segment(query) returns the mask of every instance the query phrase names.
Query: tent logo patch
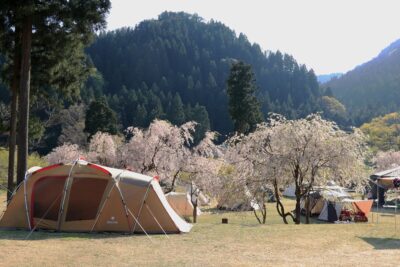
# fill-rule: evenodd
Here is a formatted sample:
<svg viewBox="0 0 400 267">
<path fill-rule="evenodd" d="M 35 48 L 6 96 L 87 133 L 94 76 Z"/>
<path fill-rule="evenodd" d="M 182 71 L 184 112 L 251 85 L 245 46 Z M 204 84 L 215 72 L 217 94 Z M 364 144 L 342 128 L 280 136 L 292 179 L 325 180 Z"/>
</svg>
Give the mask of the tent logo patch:
<svg viewBox="0 0 400 267">
<path fill-rule="evenodd" d="M 112 218 L 111 216 L 109 220 L 107 220 L 107 224 L 118 224 L 118 221 L 116 221 L 114 216 L 112 216 Z"/>
</svg>

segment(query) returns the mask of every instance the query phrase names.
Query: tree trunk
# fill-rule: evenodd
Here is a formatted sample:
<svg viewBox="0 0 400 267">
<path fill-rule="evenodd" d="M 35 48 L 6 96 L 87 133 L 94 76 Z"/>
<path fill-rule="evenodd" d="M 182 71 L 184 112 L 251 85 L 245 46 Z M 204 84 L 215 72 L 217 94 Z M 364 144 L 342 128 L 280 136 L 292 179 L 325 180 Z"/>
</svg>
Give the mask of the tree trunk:
<svg viewBox="0 0 400 267">
<path fill-rule="evenodd" d="M 295 224 L 300 224 L 301 216 L 301 208 L 300 204 L 301 200 L 300 194 L 297 194 L 296 192 L 296 198 L 295 215 Z"/>
<path fill-rule="evenodd" d="M 262 206 L 263 212 L 263 216 L 262 219 L 263 217 L 262 223 L 265 224 L 266 222 L 266 220 L 267 212 L 265 203 L 263 203 L 263 208 Z"/>
<path fill-rule="evenodd" d="M 257 213 L 256 209 L 253 209 L 253 212 L 256 218 L 259 223 L 259 224 L 263 224 L 262 223 Z"/>
<path fill-rule="evenodd" d="M 30 84 L 31 58 L 32 27 L 32 19 L 33 15 L 31 14 L 24 17 L 22 25 L 21 48 L 21 66 L 19 90 L 18 120 L 18 151 L 17 174 L 17 185 L 23 181 L 27 169 L 28 149 L 28 137 L 29 115 L 29 106 Z"/>
<path fill-rule="evenodd" d="M 280 200 L 280 198 L 277 181 L 275 179 L 273 184 L 274 186 L 274 190 L 276 201 L 276 208 L 278 213 L 282 218 L 284 223 L 287 224 L 288 224 L 286 217 L 290 216 L 295 223 L 295 219 L 292 213 L 289 212 L 285 213 L 284 207 Z"/>
<path fill-rule="evenodd" d="M 266 206 L 264 202 L 262 202 L 261 206 L 260 203 L 256 203 L 259 205 L 260 209 L 261 216 L 259 216 L 258 212 L 257 214 L 257 210 L 253 208 L 253 212 L 256 218 L 260 225 L 261 224 L 265 224 L 266 222 L 266 215 L 267 211 L 266 210 Z"/>
<path fill-rule="evenodd" d="M 193 219 L 193 223 L 196 223 L 197 221 L 197 216 L 198 198 L 198 193 L 197 188 L 194 188 L 194 184 L 193 181 L 191 181 L 190 186 L 190 200 L 193 206 L 193 214 L 192 212 Z"/>
<path fill-rule="evenodd" d="M 19 82 L 20 60 L 20 51 L 21 53 L 19 30 L 17 26 L 15 33 L 15 42 L 13 64 L 14 64 L 13 69 L 11 84 L 11 91 L 12 95 L 11 106 L 10 131 L 8 143 L 9 147 L 8 170 L 8 184 L 7 201 L 11 200 L 11 195 L 14 189 L 14 182 L 15 160 L 16 137 L 17 135 L 16 131 L 17 123 L 17 118 L 18 96 Z"/>
<path fill-rule="evenodd" d="M 306 218 L 306 224 L 309 224 L 310 222 L 310 201 L 309 194 L 307 193 L 305 202 Z"/>
<path fill-rule="evenodd" d="M 192 202 L 193 206 L 193 223 L 197 223 L 197 210 L 198 202 L 196 197 L 196 202 L 195 200 L 193 204 Z"/>
</svg>

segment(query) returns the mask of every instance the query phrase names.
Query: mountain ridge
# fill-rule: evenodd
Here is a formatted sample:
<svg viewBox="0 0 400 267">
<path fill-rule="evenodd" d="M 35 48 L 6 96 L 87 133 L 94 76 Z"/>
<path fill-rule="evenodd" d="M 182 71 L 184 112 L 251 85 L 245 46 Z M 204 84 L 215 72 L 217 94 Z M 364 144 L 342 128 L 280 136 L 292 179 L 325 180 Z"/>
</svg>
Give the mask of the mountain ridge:
<svg viewBox="0 0 400 267">
<path fill-rule="evenodd" d="M 257 43 L 250 43 L 244 33 L 237 34 L 224 24 L 211 20 L 207 22 L 197 15 L 193 15 L 181 12 L 164 12 L 156 19 L 146 20 L 140 23 L 134 28 L 124 28 L 100 34 L 92 46 L 86 50 L 104 79 L 103 93 L 116 100 L 122 91 L 151 91 L 157 95 L 178 94 L 184 105 L 188 104 L 192 105 L 199 104 L 206 107 L 209 115 L 212 129 L 225 133 L 232 131 L 232 123 L 228 113 L 226 90 L 226 81 L 231 63 L 236 60 L 240 60 L 252 65 L 259 88 L 258 98 L 262 104 L 263 113 L 274 112 L 283 114 L 289 118 L 301 117 L 313 112 L 320 110 L 318 100 L 322 95 L 314 72 L 303 64 L 298 64 L 292 56 L 278 52 L 263 51 Z M 110 105 L 118 108 L 124 105 L 119 104 L 121 99 Z M 124 126 L 135 123 L 134 121 L 125 121 Z M 125 109 L 117 113 L 126 113 Z"/>
<path fill-rule="evenodd" d="M 378 116 L 400 110 L 400 39 L 393 42 L 387 47 L 382 50 L 376 57 L 360 65 L 336 79 L 333 79 L 323 85 L 325 88 L 329 87 L 332 91 L 335 97 L 339 99 L 346 107 L 348 111 L 348 116 L 351 118 L 354 125 L 358 126 Z"/>
</svg>

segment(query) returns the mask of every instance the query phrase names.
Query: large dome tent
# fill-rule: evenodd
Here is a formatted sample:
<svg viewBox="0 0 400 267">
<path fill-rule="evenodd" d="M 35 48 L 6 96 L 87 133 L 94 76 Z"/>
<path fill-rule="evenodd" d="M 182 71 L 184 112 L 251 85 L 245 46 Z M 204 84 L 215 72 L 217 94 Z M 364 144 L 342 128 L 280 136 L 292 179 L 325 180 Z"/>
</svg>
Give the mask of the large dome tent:
<svg viewBox="0 0 400 267">
<path fill-rule="evenodd" d="M 42 168 L 29 169 L 25 178 L 14 194 L 0 220 L 0 228 L 7 229 L 25 229 L 30 230 L 41 229 L 72 232 L 114 232 L 137 233 L 174 233 L 189 232 L 192 226 L 179 217 L 169 204 L 157 180 L 151 177 L 125 170 L 110 168 L 82 160 L 78 160 L 70 164 L 57 164 Z"/>
</svg>

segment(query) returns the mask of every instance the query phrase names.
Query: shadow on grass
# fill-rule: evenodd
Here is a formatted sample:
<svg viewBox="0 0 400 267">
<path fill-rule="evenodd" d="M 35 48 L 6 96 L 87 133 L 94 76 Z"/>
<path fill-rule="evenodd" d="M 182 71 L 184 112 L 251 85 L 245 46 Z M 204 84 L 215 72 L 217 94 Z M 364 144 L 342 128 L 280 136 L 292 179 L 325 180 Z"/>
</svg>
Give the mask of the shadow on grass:
<svg viewBox="0 0 400 267">
<path fill-rule="evenodd" d="M 41 230 L 35 231 L 30 235 L 30 231 L 20 230 L 0 230 L 0 240 L 38 240 L 61 239 L 69 240 L 90 239 L 100 239 L 119 238 L 146 237 L 145 234 L 137 233 L 133 234 L 113 233 L 75 233 L 57 232 Z M 159 234 L 155 234 L 154 236 L 159 236 Z"/>
<path fill-rule="evenodd" d="M 400 247 L 400 239 L 398 238 L 387 238 L 369 237 L 359 237 L 359 238 L 373 246 L 375 250 L 392 249 L 399 249 Z"/>
</svg>

